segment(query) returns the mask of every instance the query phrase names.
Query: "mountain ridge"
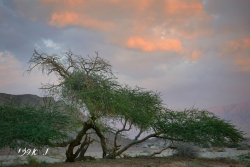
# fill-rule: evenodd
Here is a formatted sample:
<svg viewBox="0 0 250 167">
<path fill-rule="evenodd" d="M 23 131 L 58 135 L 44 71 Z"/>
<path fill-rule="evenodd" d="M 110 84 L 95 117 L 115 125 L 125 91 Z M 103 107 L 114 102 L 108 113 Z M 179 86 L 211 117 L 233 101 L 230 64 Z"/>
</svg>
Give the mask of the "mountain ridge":
<svg viewBox="0 0 250 167">
<path fill-rule="evenodd" d="M 250 137 L 250 101 L 247 101 L 236 104 L 228 104 L 230 105 L 212 107 L 208 109 L 207 110 L 213 113 L 218 116 L 222 119 L 229 121 L 236 126 L 236 127 L 245 132 L 247 137 Z"/>
</svg>

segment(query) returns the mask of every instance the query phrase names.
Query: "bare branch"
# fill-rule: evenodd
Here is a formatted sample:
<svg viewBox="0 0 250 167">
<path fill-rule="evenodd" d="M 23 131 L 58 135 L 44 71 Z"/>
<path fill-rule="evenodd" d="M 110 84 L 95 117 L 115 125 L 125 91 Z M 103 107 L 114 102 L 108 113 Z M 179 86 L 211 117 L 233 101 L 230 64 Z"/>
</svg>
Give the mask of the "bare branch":
<svg viewBox="0 0 250 167">
<path fill-rule="evenodd" d="M 75 140 L 73 139 L 65 142 L 59 143 L 49 143 L 54 147 L 65 147 L 69 144 Z"/>
<path fill-rule="evenodd" d="M 163 133 L 161 132 L 157 132 L 159 133 L 154 133 L 147 136 L 139 140 L 136 140 L 135 142 L 135 140 L 124 147 L 118 151 L 114 154 L 108 156 L 113 156 L 109 158 L 112 158 L 118 156 L 129 148 L 134 145 L 142 142 L 147 140 L 148 139 L 152 137 L 157 137 L 161 134 Z"/>
<path fill-rule="evenodd" d="M 89 144 L 91 144 L 94 140 L 95 139 L 90 140 L 90 136 L 89 138 L 87 134 L 84 141 L 85 142 L 82 142 L 80 146 L 75 153 L 73 157 L 76 158 L 83 149 L 86 145 L 88 148 Z"/>
<path fill-rule="evenodd" d="M 157 152 L 155 152 L 149 156 L 153 156 L 157 154 L 161 154 L 164 150 L 168 149 L 171 144 L 171 142 L 169 141 L 166 146 L 166 147 L 161 150 Z"/>
<path fill-rule="evenodd" d="M 117 148 L 118 147 L 117 144 L 117 139 L 119 134 L 125 131 L 127 131 L 131 130 L 132 126 L 132 123 L 130 123 L 128 128 L 126 130 L 127 121 L 128 123 L 128 118 L 126 118 L 124 123 L 123 124 L 123 128 L 119 130 L 116 131 L 114 139 L 114 147 Z"/>
<path fill-rule="evenodd" d="M 137 141 L 135 140 L 139 140 L 138 139 L 141 135 L 143 132 L 143 130 L 141 128 L 139 132 L 137 135 L 138 136 L 135 136 L 134 140 Z"/>
</svg>

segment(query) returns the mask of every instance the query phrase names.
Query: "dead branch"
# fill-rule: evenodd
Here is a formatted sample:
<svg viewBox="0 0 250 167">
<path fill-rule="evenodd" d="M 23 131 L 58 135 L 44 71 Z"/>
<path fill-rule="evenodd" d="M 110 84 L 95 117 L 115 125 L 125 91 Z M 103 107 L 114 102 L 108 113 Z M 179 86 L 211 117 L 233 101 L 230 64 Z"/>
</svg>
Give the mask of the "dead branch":
<svg viewBox="0 0 250 167">
<path fill-rule="evenodd" d="M 153 156 L 157 154 L 161 154 L 164 150 L 168 149 L 171 143 L 170 141 L 169 141 L 166 146 L 166 147 L 161 150 L 157 152 L 155 152 L 149 156 Z"/>
<path fill-rule="evenodd" d="M 94 142 L 94 139 L 90 140 L 90 136 L 89 138 L 87 134 L 84 140 L 84 142 L 82 142 L 80 146 L 77 150 L 74 155 L 74 159 L 75 158 L 79 155 L 80 151 L 83 157 L 85 153 L 86 152 L 89 145 Z M 85 148 L 87 149 L 84 149 Z"/>
<path fill-rule="evenodd" d="M 117 147 L 118 149 L 117 143 L 117 139 L 119 134 L 125 131 L 127 131 L 131 130 L 132 126 L 132 123 L 130 123 L 128 128 L 126 128 L 127 122 L 128 122 L 128 118 L 125 118 L 125 120 L 123 124 L 123 128 L 119 130 L 116 131 L 114 141 L 114 146 L 116 150 L 118 150 Z"/>
<path fill-rule="evenodd" d="M 134 141 L 138 140 L 138 139 L 141 135 L 143 132 L 143 130 L 141 128 L 139 132 L 137 135 L 136 137 L 135 135 Z"/>
<path fill-rule="evenodd" d="M 65 147 L 69 144 L 75 140 L 73 139 L 71 140 L 60 143 L 49 143 L 54 147 Z"/>
</svg>

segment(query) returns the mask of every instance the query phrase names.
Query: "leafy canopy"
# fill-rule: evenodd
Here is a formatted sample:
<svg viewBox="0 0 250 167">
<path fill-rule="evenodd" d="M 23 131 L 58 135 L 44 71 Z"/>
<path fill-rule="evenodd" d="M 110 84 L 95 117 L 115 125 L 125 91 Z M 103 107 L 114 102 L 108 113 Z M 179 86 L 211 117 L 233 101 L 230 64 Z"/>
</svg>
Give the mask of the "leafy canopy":
<svg viewBox="0 0 250 167">
<path fill-rule="evenodd" d="M 168 109 L 165 110 L 164 114 L 161 115 L 160 119 L 157 120 L 155 124 L 156 131 L 162 131 L 163 135 L 161 137 L 169 139 L 178 141 L 191 142 L 197 144 L 203 145 L 210 144 L 220 146 L 228 142 L 237 143 L 244 140 L 243 132 L 239 130 L 233 125 L 229 122 L 221 119 L 212 113 L 205 110 L 200 110 L 193 108 L 189 109 L 182 111 L 175 111 Z"/>
<path fill-rule="evenodd" d="M 21 105 L 13 100 L 6 102 L 0 106 L 0 149 L 5 147 L 9 147 L 13 149 L 29 147 L 34 147 L 41 148 L 45 146 L 49 146 L 53 147 L 52 142 L 61 142 L 69 138 L 68 136 L 69 132 L 71 132 L 73 127 L 77 127 L 77 120 L 72 120 L 70 112 L 63 112 L 61 104 L 60 106 L 56 105 L 48 104 L 34 106 L 30 105 Z"/>
</svg>

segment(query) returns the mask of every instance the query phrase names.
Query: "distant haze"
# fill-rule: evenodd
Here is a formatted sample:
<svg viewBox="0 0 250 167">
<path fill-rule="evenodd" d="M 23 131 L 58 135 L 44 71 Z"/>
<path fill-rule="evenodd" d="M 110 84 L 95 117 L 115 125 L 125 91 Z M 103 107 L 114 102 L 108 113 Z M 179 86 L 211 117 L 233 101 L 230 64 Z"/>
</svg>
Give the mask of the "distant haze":
<svg viewBox="0 0 250 167">
<path fill-rule="evenodd" d="M 239 129 L 245 132 L 245 136 L 250 137 L 250 101 L 246 102 L 244 102 L 237 104 L 232 104 L 224 106 L 219 106 L 208 109 L 208 111 L 212 112 L 216 115 L 220 117 L 222 119 L 229 121 Z M 19 103 L 23 103 L 32 105 L 36 105 L 39 103 L 43 102 L 43 98 L 36 95 L 27 94 L 21 95 L 14 95 L 2 93 L 0 93 L 0 104 L 4 103 L 6 99 L 14 99 L 15 101 Z M 139 132 L 135 130 L 131 130 L 128 134 L 129 137 L 132 138 Z M 54 102 L 54 98 L 50 98 L 48 99 Z"/>
<path fill-rule="evenodd" d="M 246 133 L 246 136 L 250 137 L 250 101 L 246 102 L 244 102 L 237 104 L 231 104 L 224 106 L 219 106 L 208 109 L 210 111 L 214 113 L 221 118 L 229 121 L 233 124 L 238 128 Z"/>
</svg>

